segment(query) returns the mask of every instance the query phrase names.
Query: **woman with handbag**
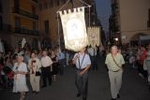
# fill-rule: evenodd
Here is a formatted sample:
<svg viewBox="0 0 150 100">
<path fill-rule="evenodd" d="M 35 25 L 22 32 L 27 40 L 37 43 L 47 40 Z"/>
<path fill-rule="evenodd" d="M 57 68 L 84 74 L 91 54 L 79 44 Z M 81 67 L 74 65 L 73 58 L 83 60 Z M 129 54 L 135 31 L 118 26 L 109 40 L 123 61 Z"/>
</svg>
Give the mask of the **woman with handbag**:
<svg viewBox="0 0 150 100">
<path fill-rule="evenodd" d="M 31 55 L 31 57 L 28 63 L 28 67 L 30 71 L 30 81 L 32 88 L 33 92 L 31 93 L 36 93 L 37 94 L 40 90 L 40 83 L 41 69 L 41 63 L 39 59 L 37 58 L 36 53 L 32 52 Z"/>
</svg>

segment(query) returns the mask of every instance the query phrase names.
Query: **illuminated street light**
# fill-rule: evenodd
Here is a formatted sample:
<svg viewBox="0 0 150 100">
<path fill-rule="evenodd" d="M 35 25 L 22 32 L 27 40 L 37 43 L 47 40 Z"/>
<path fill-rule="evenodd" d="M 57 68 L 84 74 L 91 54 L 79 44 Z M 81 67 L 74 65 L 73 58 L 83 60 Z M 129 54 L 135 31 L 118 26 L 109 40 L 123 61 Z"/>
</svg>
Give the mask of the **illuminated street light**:
<svg viewBox="0 0 150 100">
<path fill-rule="evenodd" d="M 115 41 L 118 41 L 118 38 L 115 38 Z"/>
</svg>

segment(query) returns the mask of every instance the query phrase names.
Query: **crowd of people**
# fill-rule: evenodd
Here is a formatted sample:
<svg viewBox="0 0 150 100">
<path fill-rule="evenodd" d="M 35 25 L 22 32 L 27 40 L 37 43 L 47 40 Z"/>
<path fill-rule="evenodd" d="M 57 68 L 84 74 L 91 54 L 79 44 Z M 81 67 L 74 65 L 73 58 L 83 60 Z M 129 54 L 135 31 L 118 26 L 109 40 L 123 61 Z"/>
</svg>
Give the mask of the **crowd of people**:
<svg viewBox="0 0 150 100">
<path fill-rule="evenodd" d="M 20 92 L 20 100 L 23 100 L 25 97 L 25 93 L 29 90 L 28 86 L 26 82 L 26 78 L 29 78 L 30 84 L 32 88 L 32 93 L 38 94 L 39 93 L 41 88 L 44 88 L 48 86 L 48 85 L 51 86 L 53 82 L 57 81 L 57 75 L 63 75 L 64 73 L 64 67 L 69 65 L 72 64 L 72 60 L 75 62 L 73 62 L 76 66 L 76 71 L 77 69 L 76 78 L 76 84 L 78 91 L 77 98 L 81 95 L 83 96 L 83 100 L 86 100 L 87 93 L 86 88 L 87 90 L 87 75 L 88 70 L 98 70 L 98 57 L 101 56 L 106 57 L 105 65 L 106 64 L 107 65 L 109 77 L 110 79 L 111 88 L 112 100 L 117 100 L 115 99 L 119 97 L 119 91 L 121 87 L 122 79 L 122 75 L 123 71 L 121 69 L 123 64 L 128 63 L 135 69 L 139 72 L 139 76 L 146 79 L 149 85 L 150 85 L 150 44 L 149 44 L 145 46 L 122 46 L 119 48 L 116 46 L 114 46 L 109 49 L 110 48 L 94 47 L 90 47 L 92 46 L 87 47 L 83 52 L 76 53 L 74 57 L 73 56 L 73 52 L 66 51 L 64 50 L 60 51 L 60 48 L 58 47 L 51 49 L 47 49 L 36 51 L 38 50 L 20 49 L 16 49 L 13 51 L 8 52 L 5 54 L 1 52 L 0 53 L 0 89 L 5 89 L 3 88 L 11 87 L 13 88 L 13 92 Z M 82 86 L 85 86 L 85 91 L 82 95 L 80 88 L 78 88 Z M 80 58 L 81 55 L 82 60 L 79 64 L 79 61 L 75 58 Z M 85 60 L 85 62 L 89 67 L 84 66 L 84 60 L 85 59 L 88 59 L 88 63 L 87 60 Z M 81 83 L 80 84 L 81 79 L 86 83 L 85 84 Z M 84 57 L 84 52 L 87 54 L 85 58 Z M 113 81 L 117 79 L 117 83 Z M 81 53 L 82 54 L 79 56 L 75 56 L 80 54 Z M 85 74 L 85 78 L 80 78 L 83 77 Z M 40 81 L 42 79 L 42 85 Z M 118 54 L 122 54 L 120 55 L 118 57 Z M 82 65 L 83 62 L 83 67 Z M 83 72 L 85 73 L 80 73 Z"/>
<path fill-rule="evenodd" d="M 132 68 L 137 69 L 138 72 L 140 77 L 142 78 L 146 78 L 149 85 L 150 83 L 150 44 L 146 44 L 148 45 L 134 46 L 126 47 L 122 49 L 122 53 L 127 63 L 131 64 Z"/>
<path fill-rule="evenodd" d="M 13 92 L 16 93 L 16 92 L 20 92 L 20 100 L 23 100 L 25 97 L 25 92 L 29 91 L 29 89 L 26 83 L 27 78 L 29 78 L 30 84 L 32 88 L 32 93 L 38 94 L 40 92 L 40 88 L 43 88 L 47 86 L 47 82 L 48 80 L 48 85 L 51 86 L 53 81 L 54 82 L 57 81 L 57 75 L 63 75 L 64 73 L 64 68 L 66 65 L 66 56 L 63 50 L 61 52 L 58 46 L 57 48 L 49 49 L 45 49 L 41 51 L 34 50 L 30 50 L 25 48 L 21 49 L 15 49 L 14 51 L 10 51 L 6 54 L 5 54 L 2 52 L 0 52 L 0 88 L 1 90 L 6 88 L 9 87 L 13 88 Z M 43 81 L 41 86 L 40 82 L 41 76 Z"/>
</svg>

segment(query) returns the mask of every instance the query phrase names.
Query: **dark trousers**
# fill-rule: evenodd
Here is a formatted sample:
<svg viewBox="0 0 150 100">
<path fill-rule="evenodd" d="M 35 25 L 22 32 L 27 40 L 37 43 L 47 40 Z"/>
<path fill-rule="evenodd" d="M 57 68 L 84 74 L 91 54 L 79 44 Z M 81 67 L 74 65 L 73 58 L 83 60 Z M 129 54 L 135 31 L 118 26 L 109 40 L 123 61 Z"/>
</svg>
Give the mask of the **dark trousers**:
<svg viewBox="0 0 150 100">
<path fill-rule="evenodd" d="M 42 71 L 43 81 L 43 85 L 46 86 L 47 84 L 46 78 L 48 81 L 50 86 L 52 82 L 51 76 L 50 67 L 42 67 Z"/>
<path fill-rule="evenodd" d="M 63 60 L 59 60 L 59 67 L 58 65 L 59 69 L 59 74 L 62 75 L 64 74 L 64 71 L 65 59 L 61 59 Z"/>
<path fill-rule="evenodd" d="M 138 72 L 144 76 L 146 79 L 147 77 L 147 73 L 143 68 L 143 64 L 140 64 L 138 61 Z"/>
<path fill-rule="evenodd" d="M 75 83 L 79 94 L 81 94 L 83 98 L 87 98 L 88 88 L 88 73 L 85 73 L 85 74 L 81 76 L 79 75 L 80 71 L 76 71 L 76 74 Z"/>
<path fill-rule="evenodd" d="M 96 70 L 94 69 L 98 70 L 97 59 L 97 57 L 95 56 L 90 56 L 91 62 L 91 66 L 92 70 Z"/>
</svg>

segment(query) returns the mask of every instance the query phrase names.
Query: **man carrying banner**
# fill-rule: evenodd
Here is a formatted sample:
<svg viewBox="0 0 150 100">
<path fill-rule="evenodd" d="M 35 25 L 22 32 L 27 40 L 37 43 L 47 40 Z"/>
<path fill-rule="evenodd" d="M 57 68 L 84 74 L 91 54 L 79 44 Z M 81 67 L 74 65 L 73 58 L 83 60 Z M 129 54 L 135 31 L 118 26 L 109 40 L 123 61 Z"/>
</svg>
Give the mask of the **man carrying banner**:
<svg viewBox="0 0 150 100">
<path fill-rule="evenodd" d="M 78 92 L 77 97 L 78 97 L 82 96 L 83 100 L 86 100 L 87 99 L 88 85 L 88 71 L 91 65 L 91 61 L 89 55 L 85 53 L 86 48 L 82 48 L 84 49 L 80 50 L 80 52 L 75 54 L 73 60 L 73 64 L 77 65 L 76 66 L 76 76 L 75 81 Z"/>
</svg>

